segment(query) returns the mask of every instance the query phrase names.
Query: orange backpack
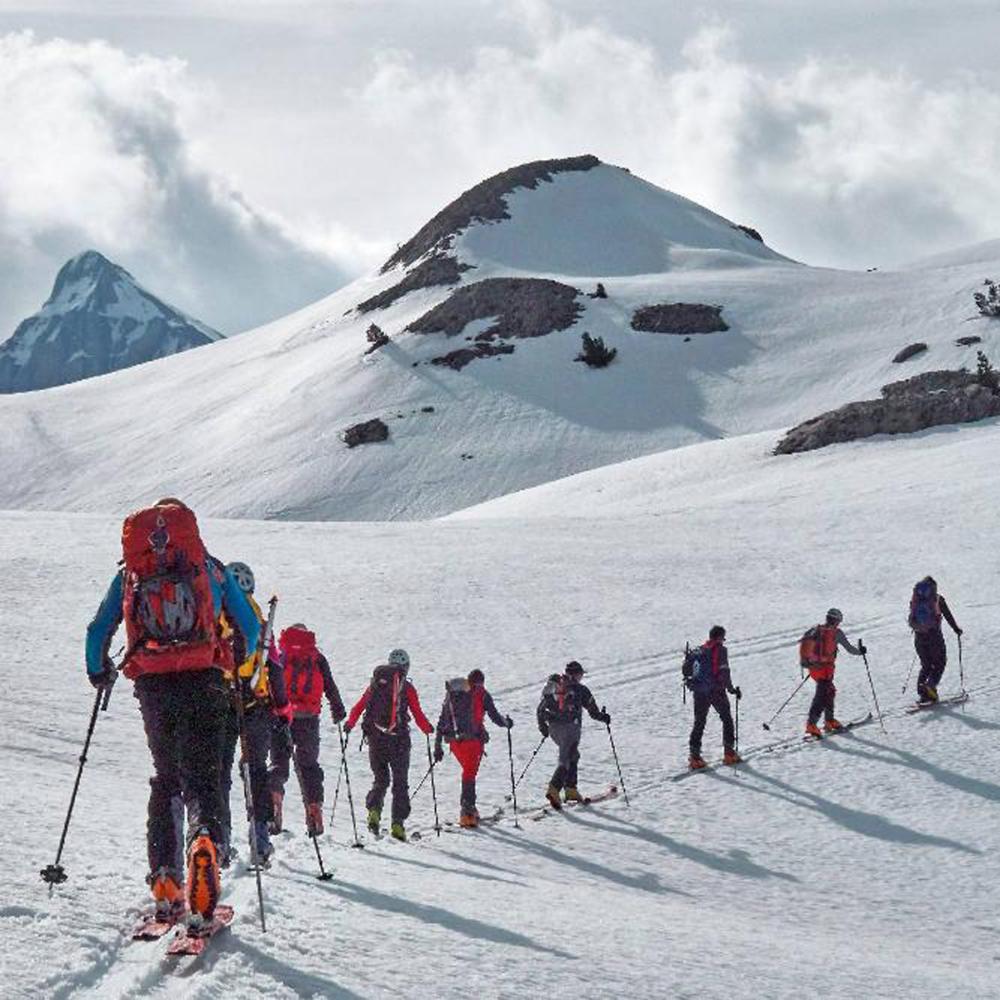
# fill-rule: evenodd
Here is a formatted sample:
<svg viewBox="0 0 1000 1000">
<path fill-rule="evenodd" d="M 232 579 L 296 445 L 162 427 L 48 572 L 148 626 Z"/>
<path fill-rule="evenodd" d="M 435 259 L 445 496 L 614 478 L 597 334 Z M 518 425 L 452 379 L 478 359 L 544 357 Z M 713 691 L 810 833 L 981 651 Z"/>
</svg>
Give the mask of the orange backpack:
<svg viewBox="0 0 1000 1000">
<path fill-rule="evenodd" d="M 128 640 L 128 662 L 123 672 L 129 677 L 150 673 L 165 673 L 209 668 L 215 665 L 218 649 L 213 594 L 205 550 L 194 513 L 180 502 L 168 502 L 130 514 L 123 524 L 122 537 L 124 585 L 123 612 Z"/>
<path fill-rule="evenodd" d="M 838 627 L 825 625 L 812 626 L 801 638 L 799 648 L 801 666 L 809 669 L 814 679 L 829 679 L 833 674 L 837 649 L 836 635 Z"/>
</svg>

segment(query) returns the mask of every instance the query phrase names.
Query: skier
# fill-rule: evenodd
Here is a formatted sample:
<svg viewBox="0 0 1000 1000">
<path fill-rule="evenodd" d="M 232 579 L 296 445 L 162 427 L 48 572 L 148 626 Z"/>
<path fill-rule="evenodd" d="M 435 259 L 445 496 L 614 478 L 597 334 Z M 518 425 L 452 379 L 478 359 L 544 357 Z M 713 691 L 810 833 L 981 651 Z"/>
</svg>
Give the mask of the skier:
<svg viewBox="0 0 1000 1000">
<path fill-rule="evenodd" d="M 176 918 L 186 905 L 194 929 L 211 923 L 220 892 L 218 853 L 223 844 L 220 772 L 228 696 L 220 667 L 222 645 L 216 628 L 222 610 L 234 627 L 234 642 L 243 657 L 254 655 L 258 639 L 256 616 L 230 573 L 206 553 L 194 513 L 176 498 L 166 498 L 126 518 L 122 529 L 123 569 L 114 577 L 86 634 L 86 661 L 89 681 L 99 689 L 114 681 L 114 666 L 107 652 L 116 630 L 124 619 L 128 646 L 122 665 L 125 676 L 133 680 L 155 772 L 150 781 L 147 834 L 149 883 L 159 917 Z M 183 821 L 179 807 L 182 800 L 187 810 L 188 827 L 186 888 L 182 889 L 184 867 Z"/>
<path fill-rule="evenodd" d="M 244 725 L 254 812 L 254 835 L 258 859 L 266 864 L 273 851 L 269 834 L 269 825 L 273 818 L 272 799 L 268 786 L 268 755 L 270 751 L 274 716 L 290 717 L 283 672 L 277 665 L 277 655 L 273 642 L 268 652 L 259 649 L 236 666 L 230 671 L 230 709 L 228 714 L 223 754 L 222 779 L 224 846 L 220 859 L 221 867 L 228 867 L 236 853 L 232 841 L 230 804 L 233 766 L 240 737 L 237 698 L 242 699 Z M 264 624 L 264 615 L 254 598 L 255 578 L 249 566 L 241 562 L 232 562 L 226 567 L 243 592 L 257 619 L 259 634 Z M 232 639 L 232 630 L 224 614 L 221 621 L 223 638 Z"/>
<path fill-rule="evenodd" d="M 806 734 L 818 738 L 822 736 L 817 724 L 820 714 L 824 715 L 824 732 L 834 732 L 844 727 L 834 716 L 836 688 L 833 682 L 838 647 L 842 647 L 849 653 L 856 656 L 862 656 L 868 651 L 859 638 L 857 648 L 851 644 L 839 626 L 843 619 L 842 611 L 832 607 L 827 613 L 825 623 L 817 625 L 807 631 L 800 642 L 800 662 L 802 667 L 808 669 L 811 677 L 816 683 L 816 691 L 811 705 L 805 730 Z"/>
<path fill-rule="evenodd" d="M 580 738 L 582 734 L 582 713 L 584 708 L 592 718 L 607 725 L 610 721 L 610 715 L 598 707 L 592 693 L 580 680 L 585 670 L 578 661 L 568 662 L 562 675 L 551 675 L 544 688 L 536 713 L 539 730 L 543 737 L 551 736 L 559 751 L 558 764 L 553 774 L 546 792 L 546 798 L 555 810 L 561 809 L 560 793 L 564 790 L 565 802 L 582 801 L 577 787 Z"/>
<path fill-rule="evenodd" d="M 918 704 L 932 704 L 938 701 L 938 687 L 946 666 L 947 654 L 941 623 L 943 616 L 957 637 L 962 635 L 963 631 L 957 624 L 943 595 L 938 593 L 936 581 L 929 575 L 914 586 L 911 598 L 908 623 L 913 631 L 915 648 L 921 664 L 917 684 Z"/>
<path fill-rule="evenodd" d="M 282 631 L 278 643 L 279 657 L 292 718 L 289 726 L 287 717 L 275 723 L 277 731 L 272 747 L 269 781 L 272 803 L 272 832 L 279 832 L 282 828 L 282 810 L 285 784 L 289 776 L 289 767 L 293 752 L 301 789 L 308 836 L 323 834 L 323 771 L 318 761 L 320 745 L 320 714 L 323 695 L 327 698 L 332 719 L 335 725 L 344 719 L 346 712 L 327 660 L 317 647 L 314 633 L 301 623 L 296 623 Z"/>
<path fill-rule="evenodd" d="M 708 641 L 688 654 L 685 661 L 685 682 L 693 694 L 694 721 L 689 740 L 689 767 L 694 771 L 708 766 L 701 755 L 702 739 L 710 708 L 715 708 L 723 726 L 724 765 L 736 765 L 742 760 L 736 748 L 734 724 L 727 692 L 733 694 L 738 702 L 742 696 L 741 688 L 733 686 L 725 643 L 726 629 L 719 624 L 710 628 Z"/>
<path fill-rule="evenodd" d="M 384 798 L 392 781 L 391 834 L 397 840 L 406 841 L 405 822 L 410 812 L 408 777 L 411 744 L 408 718 L 411 712 L 417 725 L 424 734 L 429 736 L 434 729 L 423 713 L 415 687 L 407 678 L 410 660 L 406 650 L 398 648 L 390 652 L 387 663 L 376 667 L 370 683 L 351 711 L 345 727 L 348 735 L 364 712 L 361 729 L 368 741 L 370 765 L 373 773 L 373 784 L 366 798 L 367 824 L 370 831 L 378 837 Z"/>
<path fill-rule="evenodd" d="M 480 817 L 476 805 L 476 779 L 489 734 L 484 724 L 484 717 L 487 713 L 496 726 L 509 729 L 514 725 L 510 716 L 501 716 L 495 706 L 492 696 L 484 687 L 484 672 L 478 668 L 471 671 L 466 678 L 458 678 L 445 683 L 445 697 L 437 727 L 434 760 L 436 764 L 443 759 L 442 741 L 448 741 L 452 753 L 462 768 L 462 779 L 460 803 L 460 826 L 467 828 L 478 827 Z"/>
</svg>

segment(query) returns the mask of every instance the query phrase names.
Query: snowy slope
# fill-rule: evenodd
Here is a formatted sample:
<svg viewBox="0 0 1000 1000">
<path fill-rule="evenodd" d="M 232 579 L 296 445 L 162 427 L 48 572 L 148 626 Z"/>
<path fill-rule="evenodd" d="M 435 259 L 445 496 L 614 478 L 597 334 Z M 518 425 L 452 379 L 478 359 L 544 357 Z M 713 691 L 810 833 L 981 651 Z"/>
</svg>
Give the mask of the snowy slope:
<svg viewBox="0 0 1000 1000">
<path fill-rule="evenodd" d="M 39 312 L 21 322 L 10 338 L 0 346 L 0 392 L 24 392 L 64 384 L 126 368 L 220 340 L 221 335 L 165 303 L 140 286 L 128 272 L 92 249 L 73 257 L 59 271 L 51 295 Z"/>
<path fill-rule="evenodd" d="M 952 343 L 958 335 L 976 331 L 995 354 L 1000 325 L 973 318 L 972 291 L 982 283 L 982 262 L 938 270 L 864 274 L 813 269 L 792 263 L 706 210 L 604 164 L 585 171 L 569 171 L 506 195 L 507 219 L 469 223 L 452 235 L 449 252 L 474 269 L 461 273 L 462 286 L 493 276 L 551 276 L 588 293 L 602 280 L 609 299 L 578 298 L 584 313 L 571 329 L 515 343 L 514 355 L 474 362 L 459 372 L 422 363 L 467 341 L 405 331 L 407 325 L 450 296 L 450 285 L 416 289 L 386 308 L 360 314 L 352 307 L 401 282 L 404 266 L 373 275 L 286 319 L 203 350 L 45 393 L 0 399 L 0 507 L 122 512 L 159 495 L 178 492 L 212 515 L 310 519 L 412 519 L 435 516 L 587 469 L 708 439 L 784 427 L 849 400 L 868 396 L 894 377 L 974 361 L 974 354 Z M 731 331 L 690 339 L 631 330 L 632 312 L 642 305 L 675 301 L 720 304 Z M 585 329 L 620 350 L 614 365 L 597 372 L 573 362 Z M 348 450 L 339 437 L 348 425 L 379 416 L 390 426 L 388 442 Z M 903 368 L 889 362 L 901 346 L 924 339 L 932 349 Z M 373 321 L 394 339 L 388 347 L 365 357 L 365 330 Z"/>
<path fill-rule="evenodd" d="M 894 440 L 878 439 L 780 459 L 767 456 L 768 434 L 706 444 L 588 474 L 442 521 L 411 524 L 207 522 L 205 536 L 219 556 L 250 560 L 262 590 L 280 592 L 282 620 L 314 624 L 347 699 L 358 696 L 371 666 L 394 644 L 407 645 L 424 706 L 436 713 L 444 680 L 480 664 L 503 712 L 511 711 L 518 768 L 538 743 L 531 717 L 543 677 L 578 657 L 599 700 L 608 705 L 632 800 L 514 826 L 509 816 L 493 831 L 433 838 L 427 786 L 417 799 L 410 827 L 426 831 L 422 843 L 350 849 L 345 802 L 322 846 L 337 878 L 322 886 L 291 795 L 288 826 L 266 886 L 270 931 L 258 930 L 252 878 L 231 876 L 225 889 L 240 911 L 233 929 L 204 959 L 176 971 L 161 957 L 163 946 L 128 944 L 121 933 L 144 896 L 144 812 L 148 763 L 136 708 L 123 682 L 99 726 L 64 859 L 71 880 L 50 896 L 34 872 L 53 857 L 92 697 L 80 667 L 83 629 L 117 559 L 117 519 L 92 515 L 10 513 L 0 516 L 0 574 L 18 583 L 4 592 L 8 672 L 32 680 L 2 702 L 4 865 L 0 871 L 0 969 L 8 996 L 101 997 L 481 996 L 776 998 L 994 998 L 1000 945 L 993 890 L 1000 872 L 998 702 L 995 496 L 997 422 Z M 833 602 L 844 608 L 849 636 L 864 636 L 886 720 L 821 745 L 801 745 L 804 692 L 773 728 L 789 749 L 753 757 L 740 772 L 665 780 L 683 767 L 690 714 L 677 686 L 680 648 L 719 620 L 728 626 L 734 678 L 742 687 L 741 746 L 763 745 L 761 725 L 799 681 L 795 640 Z M 912 654 L 904 616 L 911 582 L 933 571 L 966 631 L 964 668 L 973 696 L 966 709 L 907 717 L 901 688 Z M 602 727 L 587 723 L 580 784 L 596 790 L 616 775 Z M 853 718 L 871 707 L 863 664 L 846 656 L 838 671 L 839 715 Z M 502 803 L 508 773 L 504 741 L 493 740 L 480 789 L 483 808 Z M 553 759 L 546 746 L 519 791 L 521 806 L 538 801 Z M 437 782 L 443 812 L 457 810 L 457 768 L 448 760 Z M 368 784 L 364 756 L 349 757 L 356 805 Z M 323 755 L 329 787 L 338 765 L 328 725 Z M 704 748 L 719 752 L 719 730 L 712 719 Z M 420 740 L 414 740 L 413 784 L 422 772 Z M 958 688 L 958 670 L 953 658 L 942 687 Z"/>
</svg>

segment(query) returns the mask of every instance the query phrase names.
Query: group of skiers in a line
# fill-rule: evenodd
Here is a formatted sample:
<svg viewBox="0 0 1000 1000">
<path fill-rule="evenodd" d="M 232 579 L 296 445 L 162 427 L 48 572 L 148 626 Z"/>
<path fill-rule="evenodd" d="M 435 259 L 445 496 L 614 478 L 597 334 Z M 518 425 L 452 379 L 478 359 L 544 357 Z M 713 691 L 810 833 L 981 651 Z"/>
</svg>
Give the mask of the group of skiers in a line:
<svg viewBox="0 0 1000 1000">
<path fill-rule="evenodd" d="M 728 695 L 732 693 L 738 702 L 742 697 L 741 688 L 733 685 L 725 643 L 726 629 L 719 624 L 710 629 L 708 641 L 685 655 L 682 670 L 685 685 L 693 694 L 694 722 L 689 741 L 689 768 L 697 770 L 708 766 L 701 753 L 703 734 L 710 708 L 715 708 L 722 724 L 724 764 L 733 765 L 742 762 L 736 744 L 736 734 Z M 799 641 L 800 666 L 816 684 L 805 726 L 806 735 L 816 739 L 844 728 L 835 715 L 836 688 L 834 682 L 837 653 L 841 647 L 852 655 L 864 657 L 868 651 L 862 640 L 852 645 L 841 628 L 843 614 L 838 608 L 829 608 L 823 622 L 810 628 Z M 945 619 L 958 638 L 963 634 L 933 577 L 927 576 L 915 585 L 911 596 L 908 623 L 914 635 L 915 653 L 922 665 L 917 680 L 918 705 L 931 705 L 939 700 L 938 690 L 947 662 L 947 652 L 941 621 Z M 821 715 L 824 721 L 822 732 L 818 726 Z"/>
<path fill-rule="evenodd" d="M 91 684 L 102 690 L 113 684 L 119 670 L 133 682 L 153 763 L 147 825 L 148 880 L 158 913 L 169 918 L 185 911 L 194 930 L 210 922 L 220 895 L 220 871 L 233 857 L 230 793 L 237 744 L 248 795 L 252 863 L 265 865 L 272 852 L 271 836 L 282 829 L 285 786 L 294 765 L 303 799 L 307 834 L 323 834 L 324 773 L 319 763 L 320 721 L 324 697 L 340 736 L 341 754 L 360 723 L 374 780 L 365 800 L 368 829 L 380 835 L 384 801 L 391 786 L 390 835 L 404 841 L 409 813 L 410 717 L 428 738 L 434 732 L 408 674 L 411 661 L 405 649 L 392 649 L 348 714 L 313 631 L 300 622 L 289 626 L 273 641 L 274 600 L 266 617 L 256 600 L 253 570 L 243 562 L 222 563 L 205 550 L 194 513 L 179 499 L 167 498 L 126 518 L 122 530 L 123 559 L 86 634 L 86 670 Z M 509 731 L 513 720 L 499 712 L 478 668 L 448 683 L 436 730 L 433 763 L 443 761 L 445 742 L 461 767 L 460 824 L 477 827 L 476 780 L 488 735 L 484 718 Z M 582 682 L 583 666 L 573 660 L 546 681 L 535 716 L 540 734 L 558 746 L 558 763 L 545 793 L 552 808 L 578 799 L 577 778 L 583 711 L 610 728 L 610 717 Z M 684 681 L 693 692 L 695 720 L 690 739 L 690 767 L 705 767 L 700 744 L 710 707 L 722 720 L 726 764 L 740 762 L 727 692 L 742 697 L 731 681 L 723 627 L 714 625 L 705 644 L 685 656 Z M 840 629 L 841 613 L 835 609 L 802 639 L 802 657 L 817 685 L 806 730 L 817 737 L 820 713 L 827 731 L 835 730 L 833 673 L 838 646 L 862 656 L 865 646 L 851 644 Z M 922 699 L 933 700 L 946 661 L 940 616 L 962 634 L 930 577 L 915 589 L 910 613 L 922 666 L 918 688 Z M 113 636 L 124 621 L 127 640 L 123 659 L 116 665 L 109 654 Z"/>
</svg>

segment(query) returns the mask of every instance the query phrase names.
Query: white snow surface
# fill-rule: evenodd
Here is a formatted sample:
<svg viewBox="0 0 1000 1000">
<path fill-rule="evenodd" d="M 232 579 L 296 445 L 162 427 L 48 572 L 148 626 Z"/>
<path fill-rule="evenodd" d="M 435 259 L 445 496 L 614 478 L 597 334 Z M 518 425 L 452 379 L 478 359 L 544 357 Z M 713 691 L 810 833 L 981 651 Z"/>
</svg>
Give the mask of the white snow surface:
<svg viewBox="0 0 1000 1000">
<path fill-rule="evenodd" d="M 768 434 L 696 446 L 586 474 L 442 521 L 390 524 L 205 521 L 205 540 L 220 557 L 251 562 L 261 594 L 280 593 L 280 624 L 300 619 L 315 627 L 347 702 L 359 696 L 371 667 L 397 644 L 410 650 L 413 679 L 434 722 L 445 680 L 481 665 L 502 712 L 511 712 L 518 772 L 538 742 L 532 716 L 545 675 L 578 657 L 599 702 L 609 707 L 630 798 L 532 822 L 522 814 L 539 801 L 554 759 L 546 743 L 520 789 L 521 830 L 509 810 L 495 829 L 433 837 L 429 786 L 416 799 L 409 827 L 425 835 L 407 846 L 383 841 L 352 851 L 345 800 L 321 845 L 335 880 L 320 884 L 293 790 L 286 801 L 288 825 L 265 883 L 269 933 L 259 931 L 253 877 L 237 869 L 223 885 L 238 918 L 202 959 L 175 965 L 162 956 L 166 945 L 131 943 L 124 933 L 145 896 L 144 811 L 149 763 L 136 706 L 123 680 L 98 723 L 63 861 L 70 880 L 50 894 L 35 874 L 54 854 L 92 699 L 82 668 L 82 632 L 115 567 L 119 522 L 110 516 L 28 512 L 1 514 L 0 555 L 8 677 L 20 679 L 0 709 L 4 738 L 3 865 L 0 869 L 0 973 L 8 997 L 297 997 L 380 996 L 795 998 L 995 998 L 1000 942 L 993 890 L 1000 874 L 1000 809 L 996 569 L 997 421 L 901 439 L 879 439 L 781 459 L 767 456 Z M 799 740 L 809 695 L 803 690 L 767 735 L 761 726 L 799 682 L 796 640 L 833 603 L 844 609 L 847 635 L 864 638 L 885 720 L 813 746 Z M 741 748 L 785 739 L 784 749 L 751 757 L 741 769 L 667 780 L 684 769 L 691 708 L 680 701 L 679 651 L 717 622 L 727 625 L 734 681 L 742 686 Z M 902 686 L 913 652 L 905 618 L 910 584 L 933 571 L 965 630 L 964 673 L 973 696 L 966 707 L 906 716 Z M 586 720 L 580 786 L 594 792 L 617 778 L 604 727 Z M 853 719 L 872 707 L 864 664 L 842 653 L 837 679 L 839 717 Z M 495 731 L 479 781 L 482 812 L 503 804 L 510 776 L 503 734 Z M 458 768 L 446 759 L 436 781 L 443 816 L 457 813 Z M 356 808 L 369 784 L 365 757 L 352 748 L 348 755 Z M 338 762 L 332 728 L 323 720 L 328 810 Z M 960 686 L 954 641 L 942 691 Z M 423 772 L 424 741 L 415 737 L 411 788 Z M 706 755 L 722 751 L 715 717 L 705 733 Z"/>
<path fill-rule="evenodd" d="M 555 277 L 587 292 L 603 280 L 609 299 L 579 298 L 585 312 L 571 329 L 516 343 L 514 355 L 473 362 L 459 372 L 422 363 L 465 344 L 464 338 L 406 333 L 406 326 L 452 293 L 448 286 L 413 291 L 388 308 L 359 315 L 353 306 L 400 281 L 403 271 L 366 277 L 307 309 L 246 334 L 184 354 L 65 387 L 0 398 L 0 508 L 121 513 L 166 494 L 182 494 L 203 513 L 229 517 L 342 520 L 413 520 L 438 516 L 579 472 L 689 444 L 767 430 L 776 443 L 784 428 L 846 402 L 876 395 L 883 383 L 923 371 L 974 363 L 974 352 L 953 343 L 960 334 L 979 333 L 988 354 L 1000 340 L 1000 325 L 977 316 L 971 297 L 984 277 L 981 261 L 937 270 L 861 273 L 816 269 L 790 263 L 708 211 L 615 168 L 599 167 L 508 195 L 509 221 L 471 225 L 456 241 L 456 254 L 475 266 L 462 281 L 510 275 Z M 681 301 L 722 305 L 729 332 L 685 338 L 631 330 L 631 314 L 641 305 Z M 619 350 L 613 365 L 598 372 L 573 362 L 585 330 Z M 348 450 L 340 436 L 349 425 L 380 416 L 391 429 L 388 441 Z M 365 330 L 374 321 L 393 338 L 390 346 L 365 357 Z M 890 363 L 899 348 L 920 339 L 931 349 L 903 366 Z"/>
</svg>

